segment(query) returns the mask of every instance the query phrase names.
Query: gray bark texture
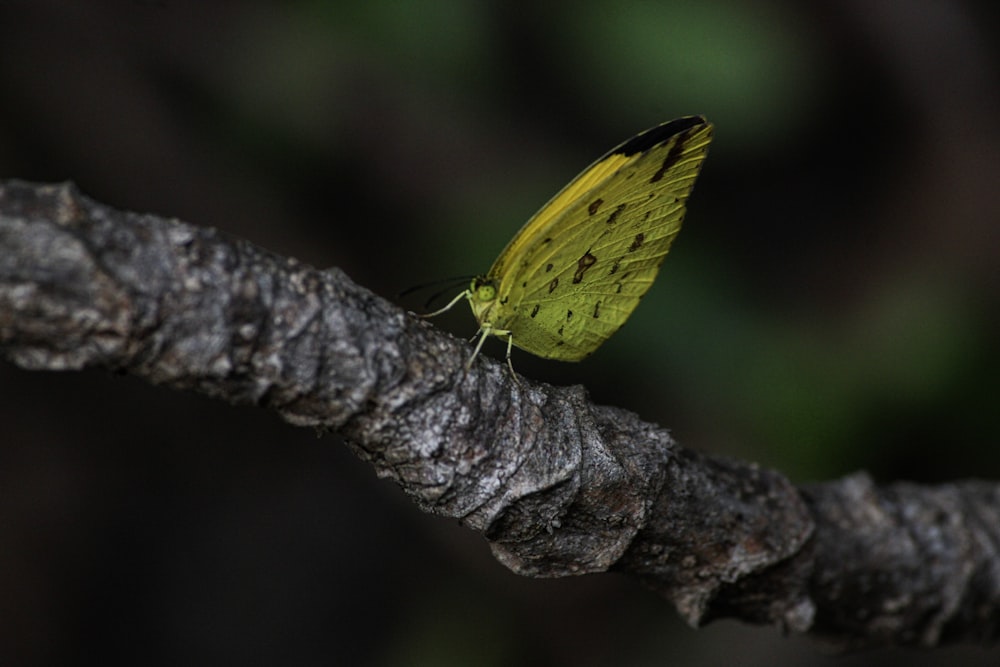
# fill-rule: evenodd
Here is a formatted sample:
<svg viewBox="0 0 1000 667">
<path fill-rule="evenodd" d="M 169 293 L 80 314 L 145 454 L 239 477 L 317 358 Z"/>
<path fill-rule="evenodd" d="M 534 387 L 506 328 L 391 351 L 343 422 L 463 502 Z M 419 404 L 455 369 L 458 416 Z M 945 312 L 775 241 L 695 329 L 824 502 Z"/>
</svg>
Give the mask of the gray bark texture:
<svg viewBox="0 0 1000 667">
<path fill-rule="evenodd" d="M 484 535 L 499 562 L 523 576 L 548 577 L 615 571 L 636 577 L 674 603 L 693 626 L 724 616 L 820 636 L 851 648 L 885 644 L 932 646 L 962 641 L 990 642 L 1000 630 L 1000 484 L 974 480 L 928 487 L 901 482 L 880 487 L 863 473 L 798 489 L 779 473 L 749 463 L 712 457 L 679 446 L 663 427 L 641 421 L 627 410 L 591 404 L 581 387 L 553 387 L 524 378 L 515 383 L 502 363 L 480 356 L 467 374 L 468 345 L 357 285 L 338 269 L 318 270 L 217 232 L 146 214 L 122 212 L 83 197 L 71 184 L 44 185 L 0 181 L 0 353 L 23 369 L 67 370 L 97 367 L 144 377 L 147 381 L 275 410 L 293 424 L 335 431 L 383 477 L 392 478 L 423 510 L 455 519 Z"/>
</svg>

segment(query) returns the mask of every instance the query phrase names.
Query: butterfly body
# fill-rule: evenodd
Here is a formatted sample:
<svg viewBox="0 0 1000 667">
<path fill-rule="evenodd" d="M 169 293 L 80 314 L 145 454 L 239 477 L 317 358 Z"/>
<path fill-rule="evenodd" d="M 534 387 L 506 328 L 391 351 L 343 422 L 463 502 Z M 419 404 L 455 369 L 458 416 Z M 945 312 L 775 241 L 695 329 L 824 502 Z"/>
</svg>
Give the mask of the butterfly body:
<svg viewBox="0 0 1000 667">
<path fill-rule="evenodd" d="M 541 357 L 576 362 L 594 351 L 624 323 L 651 285 L 681 225 L 688 198 L 711 141 L 712 125 L 698 115 L 663 123 L 629 139 L 594 162 L 537 212 L 508 244 L 486 275 L 475 278 L 465 294 L 483 333 L 475 354 L 487 335 L 498 335 L 516 346 Z"/>
</svg>

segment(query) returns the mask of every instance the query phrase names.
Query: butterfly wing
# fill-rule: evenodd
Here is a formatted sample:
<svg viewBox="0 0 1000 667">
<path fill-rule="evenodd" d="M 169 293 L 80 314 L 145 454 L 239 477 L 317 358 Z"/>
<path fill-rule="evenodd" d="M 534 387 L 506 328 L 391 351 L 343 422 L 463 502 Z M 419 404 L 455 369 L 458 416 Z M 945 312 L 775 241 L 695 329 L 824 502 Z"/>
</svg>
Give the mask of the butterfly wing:
<svg viewBox="0 0 1000 667">
<path fill-rule="evenodd" d="M 493 328 L 511 331 L 513 344 L 541 357 L 576 361 L 590 354 L 625 322 L 651 284 L 682 223 L 686 203 L 711 141 L 712 126 L 700 116 L 678 119 L 647 130 L 616 147 L 585 170 L 550 201 L 518 232 L 487 275 L 498 283 L 498 299 Z"/>
</svg>

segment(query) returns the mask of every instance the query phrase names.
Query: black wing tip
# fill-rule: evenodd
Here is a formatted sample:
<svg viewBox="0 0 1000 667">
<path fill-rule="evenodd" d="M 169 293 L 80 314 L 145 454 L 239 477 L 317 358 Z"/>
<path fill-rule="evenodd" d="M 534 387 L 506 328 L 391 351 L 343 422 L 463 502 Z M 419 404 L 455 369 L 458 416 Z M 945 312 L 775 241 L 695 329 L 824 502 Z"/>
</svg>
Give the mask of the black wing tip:
<svg viewBox="0 0 1000 667">
<path fill-rule="evenodd" d="M 608 155 L 618 154 L 628 156 L 646 151 L 681 133 L 695 128 L 709 126 L 709 122 L 702 115 L 693 115 L 672 120 L 646 130 L 629 139 L 608 153 Z"/>
</svg>

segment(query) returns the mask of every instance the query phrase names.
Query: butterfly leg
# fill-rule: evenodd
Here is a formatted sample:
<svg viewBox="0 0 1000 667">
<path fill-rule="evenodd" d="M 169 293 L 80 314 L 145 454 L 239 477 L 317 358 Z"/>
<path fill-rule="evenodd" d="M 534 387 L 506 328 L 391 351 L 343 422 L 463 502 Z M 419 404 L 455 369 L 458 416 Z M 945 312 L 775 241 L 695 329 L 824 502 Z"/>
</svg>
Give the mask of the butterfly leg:
<svg viewBox="0 0 1000 667">
<path fill-rule="evenodd" d="M 512 377 L 519 385 L 519 382 L 513 368 L 511 359 L 512 343 L 513 337 L 511 331 L 506 331 L 507 338 L 506 361 L 507 365 Z"/>
<path fill-rule="evenodd" d="M 481 328 L 477 335 L 481 334 L 478 342 L 474 350 L 465 365 L 465 370 L 468 371 L 481 349 L 485 340 L 489 336 L 492 331 L 489 327 Z"/>
<path fill-rule="evenodd" d="M 457 303 L 464 298 L 471 299 L 472 294 L 468 289 L 459 294 L 446 305 L 442 308 L 432 312 L 420 315 L 421 318 L 430 318 L 441 314 L 449 310 Z"/>
<path fill-rule="evenodd" d="M 512 333 L 507 330 L 497 330 L 487 326 L 480 329 L 477 333 L 479 340 L 476 346 L 465 365 L 466 372 L 471 369 L 472 364 L 479 353 L 487 337 L 493 335 L 507 338 L 506 362 L 512 377 L 516 383 L 520 384 L 516 374 L 513 369 L 511 358 L 512 344 Z"/>
</svg>

